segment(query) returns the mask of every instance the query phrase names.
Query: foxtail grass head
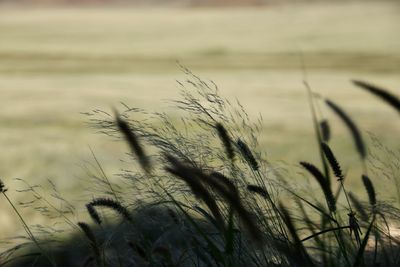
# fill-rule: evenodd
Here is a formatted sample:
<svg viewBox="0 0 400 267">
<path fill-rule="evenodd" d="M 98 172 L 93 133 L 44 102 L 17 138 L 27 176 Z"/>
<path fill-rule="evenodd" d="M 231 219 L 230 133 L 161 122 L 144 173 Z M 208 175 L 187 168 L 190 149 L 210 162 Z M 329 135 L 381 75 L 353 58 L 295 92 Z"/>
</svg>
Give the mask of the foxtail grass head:
<svg viewBox="0 0 400 267">
<path fill-rule="evenodd" d="M 344 180 L 344 176 L 341 168 L 340 165 L 331 149 L 326 143 L 322 143 L 321 146 L 324 153 L 335 175 L 339 182 Z"/>
<path fill-rule="evenodd" d="M 97 224 L 101 224 L 103 222 L 102 221 L 96 209 L 96 207 L 103 207 L 111 209 L 118 213 L 123 219 L 127 221 L 132 222 L 132 218 L 128 210 L 118 201 L 112 199 L 104 198 L 97 198 L 86 204 L 86 207 L 88 212 L 90 216 Z"/>
<path fill-rule="evenodd" d="M 366 175 L 362 175 L 362 180 L 365 188 L 367 192 L 370 204 L 373 207 L 375 207 L 377 202 L 376 197 L 376 195 L 374 187 L 372 182 L 368 176 Z"/>
<path fill-rule="evenodd" d="M 330 127 L 328 122 L 329 121 L 325 119 L 321 121 L 320 122 L 320 127 L 322 140 L 325 142 L 329 142 L 331 136 L 331 132 Z"/>
<path fill-rule="evenodd" d="M 352 82 L 357 86 L 367 91 L 376 96 L 391 106 L 395 109 L 400 113 L 400 101 L 399 97 L 396 96 L 388 91 L 377 86 L 366 82 L 357 80 L 353 80 Z"/>
<path fill-rule="evenodd" d="M 359 129 L 349 115 L 339 106 L 333 102 L 327 99 L 325 102 L 344 123 L 346 125 L 350 132 L 352 136 L 357 150 L 362 160 L 363 160 L 367 157 L 367 152 L 366 147 Z"/>
<path fill-rule="evenodd" d="M 300 163 L 304 169 L 305 168 L 316 180 L 319 184 L 325 196 L 328 207 L 331 212 L 335 212 L 336 210 L 336 202 L 335 198 L 331 189 L 331 187 L 328 181 L 318 168 L 312 164 L 307 162 L 300 162 Z"/>
<path fill-rule="evenodd" d="M 260 170 L 259 169 L 259 165 L 248 145 L 240 139 L 238 139 L 236 143 L 239 150 L 243 157 L 254 171 Z"/>
<path fill-rule="evenodd" d="M 217 123 L 215 127 L 217 131 L 219 137 L 224 147 L 228 158 L 232 161 L 234 160 L 234 150 L 232 145 L 232 141 L 226 129 L 221 123 Z"/>
<path fill-rule="evenodd" d="M 115 112 L 116 114 L 116 124 L 118 128 L 118 129 L 123 135 L 125 139 L 129 145 L 131 149 L 131 150 L 137 157 L 141 166 L 146 173 L 150 173 L 151 171 L 151 166 L 150 161 L 145 152 L 136 135 L 129 125 L 128 122 L 121 118 L 117 112 Z"/>
</svg>

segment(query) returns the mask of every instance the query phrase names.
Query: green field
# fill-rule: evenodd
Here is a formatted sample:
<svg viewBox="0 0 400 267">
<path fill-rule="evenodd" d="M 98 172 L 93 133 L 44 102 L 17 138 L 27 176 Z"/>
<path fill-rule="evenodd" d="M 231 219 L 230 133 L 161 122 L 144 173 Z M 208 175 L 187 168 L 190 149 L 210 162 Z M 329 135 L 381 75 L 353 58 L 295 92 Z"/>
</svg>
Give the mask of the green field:
<svg viewBox="0 0 400 267">
<path fill-rule="evenodd" d="M 388 88 L 400 96 L 400 6 L 394 2 L 376 3 L 322 4 L 287 5 L 240 9 L 124 9 L 120 8 L 72 9 L 24 9 L 8 8 L 0 9 L 0 90 L 1 94 L 0 117 L 0 175 L 12 192 L 22 186 L 12 178 L 22 178 L 33 184 L 51 180 L 55 182 L 66 197 L 80 195 L 79 187 L 86 174 L 81 166 L 87 162 L 93 162 L 89 146 L 94 150 L 105 170 L 111 176 L 119 171 L 119 158 L 123 155 L 125 146 L 93 131 L 85 125 L 87 118 L 79 113 L 97 109 L 110 110 L 122 101 L 132 106 L 158 111 L 169 111 L 178 116 L 165 100 L 177 97 L 179 88 L 174 80 L 185 79 L 176 62 L 180 62 L 205 79 L 211 79 L 219 86 L 221 94 L 231 99 L 238 98 L 252 116 L 263 115 L 264 129 L 261 139 L 262 147 L 272 160 L 284 160 L 292 164 L 301 159 L 316 161 L 311 118 L 303 84 L 301 57 L 304 58 L 309 83 L 315 91 L 340 103 L 355 118 L 362 129 L 374 133 L 388 144 L 399 146 L 400 123 L 393 124 L 399 115 L 369 95 L 352 86 L 349 80 L 354 78 L 367 80 Z M 327 109 L 324 113 L 335 122 L 333 143 L 347 167 L 358 160 L 345 129 Z M 10 210 L 4 203 L 0 203 L 1 236 L 9 234 L 18 229 Z M 24 195 L 12 193 L 13 198 L 24 199 Z"/>
</svg>

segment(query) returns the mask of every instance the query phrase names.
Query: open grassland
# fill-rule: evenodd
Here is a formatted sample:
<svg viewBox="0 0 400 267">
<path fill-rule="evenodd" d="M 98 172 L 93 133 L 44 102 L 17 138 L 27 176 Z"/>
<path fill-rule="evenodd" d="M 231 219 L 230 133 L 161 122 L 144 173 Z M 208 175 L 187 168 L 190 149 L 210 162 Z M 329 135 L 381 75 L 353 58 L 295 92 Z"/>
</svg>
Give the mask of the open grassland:
<svg viewBox="0 0 400 267">
<path fill-rule="evenodd" d="M 1 95 L 0 116 L 0 176 L 13 191 L 22 185 L 11 178 L 22 178 L 34 184 L 50 179 L 56 183 L 67 198 L 83 194 L 81 185 L 87 174 L 82 165 L 93 162 L 89 147 L 90 145 L 110 177 L 120 169 L 119 157 L 125 157 L 125 146 L 96 133 L 85 125 L 88 118 L 79 113 L 95 109 L 110 110 L 122 101 L 132 106 L 179 115 L 165 100 L 178 97 L 178 87 L 174 80 L 185 79 L 177 64 L 177 59 L 204 79 L 212 79 L 219 85 L 221 94 L 232 100 L 237 98 L 254 118 L 260 113 L 264 119 L 264 130 L 261 139 L 262 147 L 273 160 L 284 160 L 292 165 L 299 160 L 316 161 L 311 117 L 302 80 L 301 53 L 304 60 L 310 84 L 315 91 L 341 104 L 357 121 L 363 130 L 373 132 L 387 144 L 398 147 L 399 126 L 397 114 L 371 97 L 350 84 L 350 78 L 364 79 L 391 89 L 395 93 L 400 94 L 400 7 L 394 3 L 296 5 L 241 9 L 13 9 L 0 9 L 0 91 Z M 360 167 L 344 126 L 325 109 L 324 114 L 332 118 L 334 139 L 333 144 L 350 173 Z M 14 232 L 16 226 L 4 204 L 0 202 L 2 234 Z M 23 195 L 12 195 L 23 200 Z"/>
</svg>

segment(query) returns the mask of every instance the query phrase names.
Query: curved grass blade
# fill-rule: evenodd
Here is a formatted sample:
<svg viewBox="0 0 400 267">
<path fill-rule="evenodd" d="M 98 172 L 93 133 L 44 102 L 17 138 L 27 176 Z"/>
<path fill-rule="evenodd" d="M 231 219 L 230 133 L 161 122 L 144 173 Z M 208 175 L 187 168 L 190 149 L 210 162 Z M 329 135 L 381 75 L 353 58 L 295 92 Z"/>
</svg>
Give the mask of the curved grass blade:
<svg viewBox="0 0 400 267">
<path fill-rule="evenodd" d="M 345 229 L 350 228 L 350 226 L 340 226 L 342 227 L 338 227 L 326 229 L 322 231 L 316 233 L 300 240 L 302 242 L 304 242 L 310 239 L 315 238 L 322 234 L 329 232 Z"/>
</svg>

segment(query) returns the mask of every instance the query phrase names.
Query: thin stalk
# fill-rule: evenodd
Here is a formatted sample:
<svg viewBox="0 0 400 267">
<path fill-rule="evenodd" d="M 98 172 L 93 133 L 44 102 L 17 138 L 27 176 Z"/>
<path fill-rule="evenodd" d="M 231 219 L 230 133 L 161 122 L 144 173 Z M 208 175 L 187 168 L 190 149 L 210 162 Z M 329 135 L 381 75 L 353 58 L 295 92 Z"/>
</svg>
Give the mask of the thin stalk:
<svg viewBox="0 0 400 267">
<path fill-rule="evenodd" d="M 327 229 L 311 235 L 305 238 L 301 239 L 301 242 L 303 242 L 316 237 L 320 235 L 328 232 L 335 231 L 343 229 L 350 228 L 350 226 L 338 226 L 340 227 L 331 228 Z"/>
<path fill-rule="evenodd" d="M 344 183 L 342 179 L 339 179 L 341 186 L 342 189 L 344 193 L 347 203 L 349 207 L 349 210 L 352 214 L 353 212 L 349 199 L 347 192 L 345 189 Z"/>
<path fill-rule="evenodd" d="M 53 260 L 41 246 L 35 237 L 27 224 L 15 206 L 9 198 L 6 193 L 6 192 L 3 191 L 1 192 L 15 212 L 19 218 L 26 232 L 31 239 L 39 249 L 42 253 L 47 259 L 53 267 L 55 267 L 57 266 Z"/>
<path fill-rule="evenodd" d="M 329 168 L 324 156 L 324 154 L 321 145 L 322 139 L 320 131 L 317 117 L 317 113 L 316 111 L 311 88 L 308 82 L 307 71 L 305 64 L 302 51 L 301 53 L 300 51 L 300 58 L 302 70 L 303 78 L 303 83 L 306 88 L 307 91 L 310 108 L 312 115 L 314 128 L 318 143 L 319 150 L 321 161 L 323 166 L 324 174 L 328 181 L 329 184 L 330 182 L 330 177 Z"/>
<path fill-rule="evenodd" d="M 108 177 L 105 172 L 97 158 L 94 152 L 90 146 L 89 145 L 89 149 L 91 152 L 92 156 L 96 163 L 103 177 L 106 181 L 106 182 L 115 198 L 117 201 L 121 201 L 120 200 L 117 195 L 113 187 L 112 186 L 111 182 L 109 181 Z"/>
</svg>

